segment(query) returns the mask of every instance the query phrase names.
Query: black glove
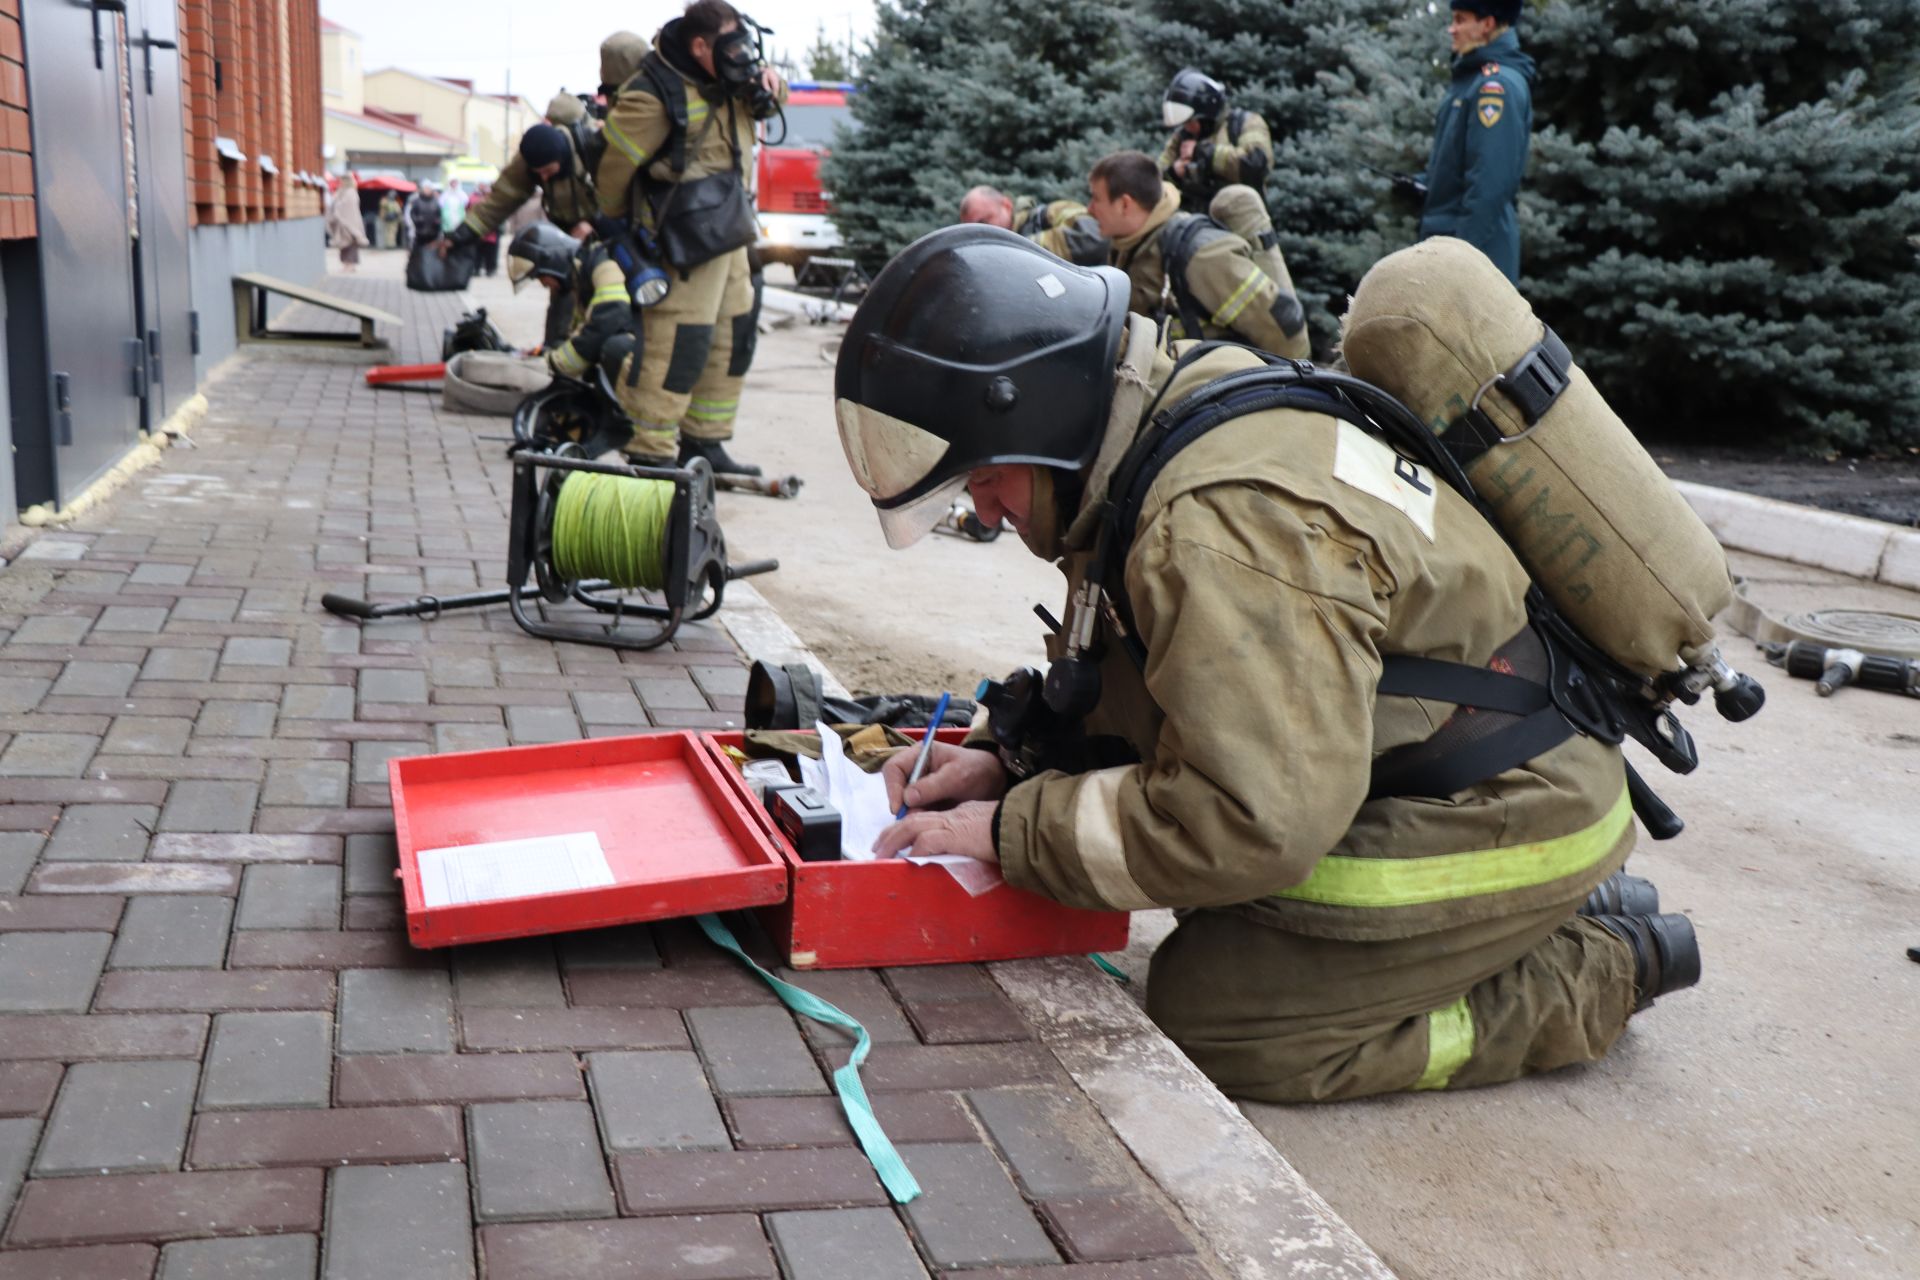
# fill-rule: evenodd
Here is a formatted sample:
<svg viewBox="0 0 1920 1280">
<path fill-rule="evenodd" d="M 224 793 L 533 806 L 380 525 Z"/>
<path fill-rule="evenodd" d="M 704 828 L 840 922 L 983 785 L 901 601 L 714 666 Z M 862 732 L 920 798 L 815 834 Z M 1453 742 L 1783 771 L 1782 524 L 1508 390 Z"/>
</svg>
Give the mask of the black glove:
<svg viewBox="0 0 1920 1280">
<path fill-rule="evenodd" d="M 1424 203 L 1428 190 L 1426 183 L 1416 176 L 1408 174 L 1397 174 L 1392 176 L 1392 187 L 1396 193 L 1408 196 L 1417 201 Z"/>
<path fill-rule="evenodd" d="M 469 225 L 462 221 L 448 236 L 450 251 L 463 251 L 478 245 L 482 237 Z"/>
</svg>

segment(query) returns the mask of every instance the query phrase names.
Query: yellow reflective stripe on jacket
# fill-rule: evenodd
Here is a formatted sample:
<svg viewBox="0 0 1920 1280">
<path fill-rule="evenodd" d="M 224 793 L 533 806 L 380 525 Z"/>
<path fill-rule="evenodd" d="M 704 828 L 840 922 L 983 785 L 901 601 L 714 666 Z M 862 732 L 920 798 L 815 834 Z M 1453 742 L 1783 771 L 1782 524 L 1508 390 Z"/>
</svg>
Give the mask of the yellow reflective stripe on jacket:
<svg viewBox="0 0 1920 1280">
<path fill-rule="evenodd" d="M 1473 1021 L 1466 997 L 1462 996 L 1453 1003 L 1429 1014 L 1429 1045 L 1427 1065 L 1419 1080 L 1411 1087 L 1416 1090 L 1444 1089 L 1455 1072 L 1472 1056 L 1475 1040 Z"/>
<path fill-rule="evenodd" d="M 689 93 L 688 110 L 688 125 L 698 124 L 706 118 L 710 111 L 710 105 L 704 100 Z"/>
<path fill-rule="evenodd" d="M 1606 857 L 1632 822 L 1631 804 L 1624 788 L 1615 804 L 1596 823 L 1563 837 L 1493 849 L 1403 859 L 1330 856 L 1323 857 L 1306 880 L 1272 896 L 1336 906 L 1370 908 L 1407 906 L 1508 891 L 1548 883 L 1577 873 Z"/>
<path fill-rule="evenodd" d="M 550 361 L 554 368 L 571 376 L 583 372 L 587 367 L 586 361 L 580 357 L 570 340 L 553 352 Z"/>
<path fill-rule="evenodd" d="M 589 299 L 589 309 L 594 308 L 606 303 L 631 304 L 631 298 L 624 284 L 602 285 L 596 288 Z"/>
<path fill-rule="evenodd" d="M 604 127 L 604 135 L 611 141 L 637 166 L 645 163 L 648 153 L 636 145 L 618 127 L 610 116 Z"/>
<path fill-rule="evenodd" d="M 480 219 L 476 208 L 469 210 L 463 219 L 463 224 L 478 235 L 483 237 L 493 229 Z"/>
<path fill-rule="evenodd" d="M 723 401 L 692 399 L 687 416 L 697 420 L 718 420 L 735 416 L 739 403 L 738 399 Z"/>
<path fill-rule="evenodd" d="M 1267 282 L 1267 276 L 1257 268 L 1253 268 L 1239 286 L 1212 316 L 1210 323 L 1223 327 L 1228 326 L 1245 308 L 1259 288 Z"/>
</svg>

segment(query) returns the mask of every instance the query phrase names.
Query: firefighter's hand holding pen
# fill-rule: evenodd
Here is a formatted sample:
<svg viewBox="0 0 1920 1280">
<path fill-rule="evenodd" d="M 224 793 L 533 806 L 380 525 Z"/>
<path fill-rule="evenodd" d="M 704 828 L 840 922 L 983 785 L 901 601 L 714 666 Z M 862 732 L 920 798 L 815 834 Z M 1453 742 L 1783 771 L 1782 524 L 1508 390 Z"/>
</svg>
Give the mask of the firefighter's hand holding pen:
<svg viewBox="0 0 1920 1280">
<path fill-rule="evenodd" d="M 918 751 L 902 750 L 886 762 L 882 771 L 887 787 L 889 807 L 897 810 L 903 803 L 910 811 L 905 819 L 886 827 L 873 847 L 880 857 L 892 857 L 911 845 L 917 855 L 960 854 L 988 863 L 998 863 L 991 832 L 994 811 L 1008 784 L 1006 771 L 995 752 L 935 741 L 922 776 L 909 787 L 908 782 Z"/>
</svg>

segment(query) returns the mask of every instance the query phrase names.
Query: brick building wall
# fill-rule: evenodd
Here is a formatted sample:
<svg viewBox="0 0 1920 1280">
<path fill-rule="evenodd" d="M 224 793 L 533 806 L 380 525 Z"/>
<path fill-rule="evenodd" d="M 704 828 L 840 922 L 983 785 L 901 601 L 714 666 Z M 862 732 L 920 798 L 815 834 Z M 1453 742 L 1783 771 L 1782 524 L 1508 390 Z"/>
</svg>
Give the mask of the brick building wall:
<svg viewBox="0 0 1920 1280">
<path fill-rule="evenodd" d="M 297 175 L 321 173 L 322 108 L 318 0 L 179 0 L 189 197 L 194 225 L 257 222 L 318 215 L 324 208 L 324 190 L 301 184 Z M 246 158 L 238 161 L 222 157 L 215 142 L 229 138 Z M 268 173 L 259 162 L 269 156 L 279 173 Z"/>
<path fill-rule="evenodd" d="M 19 13 L 21 0 L 0 0 L 0 240 L 32 238 L 37 232 L 22 32 Z"/>
</svg>

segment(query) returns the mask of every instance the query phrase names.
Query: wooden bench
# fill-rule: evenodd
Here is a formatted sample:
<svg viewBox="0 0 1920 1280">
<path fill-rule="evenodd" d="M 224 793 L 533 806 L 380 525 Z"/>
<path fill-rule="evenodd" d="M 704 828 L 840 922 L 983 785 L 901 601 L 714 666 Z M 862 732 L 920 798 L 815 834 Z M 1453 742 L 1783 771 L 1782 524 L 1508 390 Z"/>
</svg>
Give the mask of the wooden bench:
<svg viewBox="0 0 1920 1280">
<path fill-rule="evenodd" d="M 375 324 L 404 325 L 402 319 L 378 308 L 354 302 L 260 273 L 240 273 L 232 277 L 236 338 L 239 343 L 314 346 L 326 348 L 356 347 L 378 349 L 388 345 L 375 336 Z M 349 316 L 359 321 L 359 334 L 347 332 L 272 329 L 268 323 L 268 300 L 274 294 Z"/>
</svg>

